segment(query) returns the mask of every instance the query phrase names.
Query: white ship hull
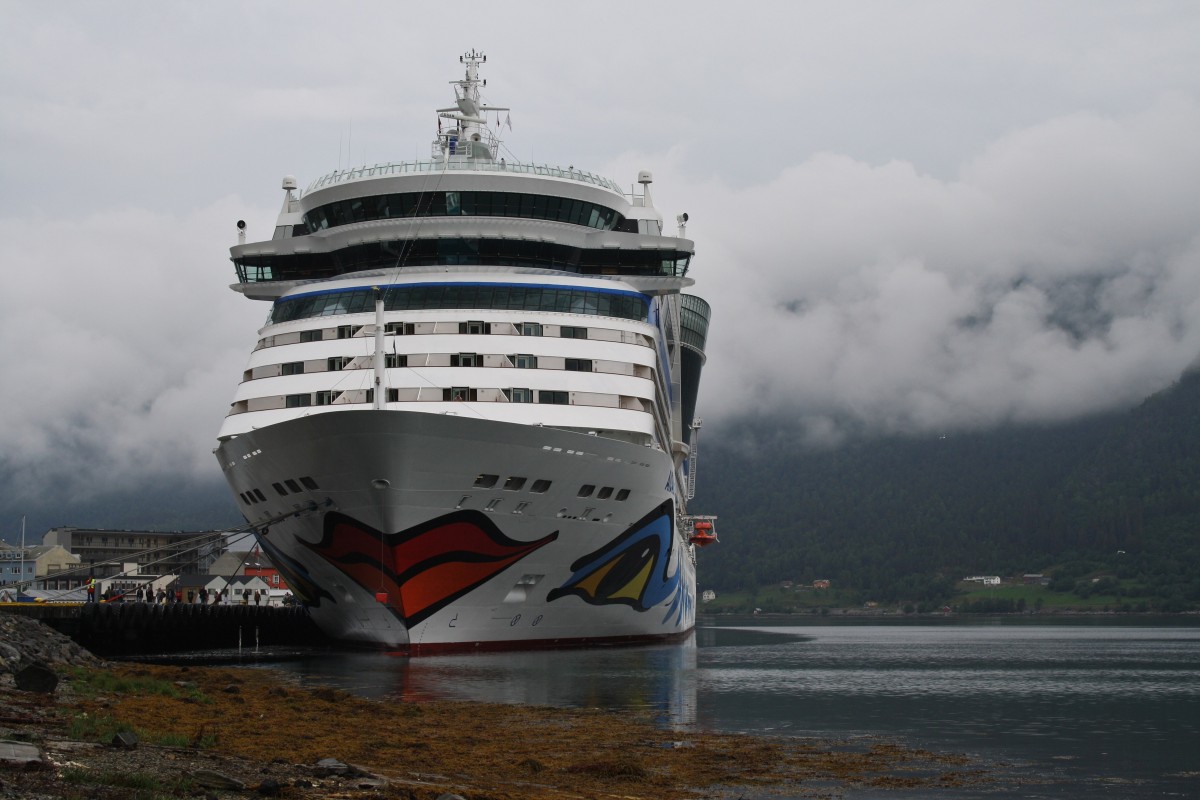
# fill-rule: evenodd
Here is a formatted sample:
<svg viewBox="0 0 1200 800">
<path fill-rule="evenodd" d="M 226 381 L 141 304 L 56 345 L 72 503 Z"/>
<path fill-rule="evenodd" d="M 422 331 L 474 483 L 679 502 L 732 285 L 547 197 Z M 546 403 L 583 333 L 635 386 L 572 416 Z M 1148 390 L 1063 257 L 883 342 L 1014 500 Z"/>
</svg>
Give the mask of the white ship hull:
<svg viewBox="0 0 1200 800">
<path fill-rule="evenodd" d="M 316 413 L 226 439 L 216 451 L 235 494 L 259 489 L 268 498 L 263 510 L 280 519 L 259 530 L 262 545 L 325 632 L 336 638 L 398 649 L 414 654 L 462 649 L 547 647 L 667 639 L 691 632 L 695 618 L 695 554 L 678 530 L 675 470 L 669 455 L 655 448 L 556 429 L 413 411 L 362 409 Z"/>
</svg>

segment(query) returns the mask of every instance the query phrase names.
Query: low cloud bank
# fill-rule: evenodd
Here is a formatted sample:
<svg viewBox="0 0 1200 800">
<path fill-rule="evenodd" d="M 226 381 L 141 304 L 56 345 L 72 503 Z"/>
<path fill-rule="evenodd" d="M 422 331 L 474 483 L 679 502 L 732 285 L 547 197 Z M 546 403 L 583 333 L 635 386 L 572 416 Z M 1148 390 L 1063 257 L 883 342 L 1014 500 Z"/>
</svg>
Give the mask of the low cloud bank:
<svg viewBox="0 0 1200 800">
<path fill-rule="evenodd" d="M 962 168 L 955 180 L 931 179 L 902 161 L 873 166 L 832 153 L 815 155 L 763 185 L 732 189 L 717 183 L 690 184 L 676 176 L 666 201 L 692 212 L 689 234 L 697 238 L 696 291 L 715 305 L 700 412 L 710 417 L 783 416 L 798 421 L 813 441 L 835 442 L 846 433 L 934 433 L 1015 422 L 1048 422 L 1129 405 L 1171 383 L 1200 353 L 1200 185 L 1200 108 L 1188 98 L 1164 97 L 1142 113 L 1118 118 L 1076 113 L 1003 136 Z M 674 153 L 671 172 L 686 160 Z"/>
</svg>

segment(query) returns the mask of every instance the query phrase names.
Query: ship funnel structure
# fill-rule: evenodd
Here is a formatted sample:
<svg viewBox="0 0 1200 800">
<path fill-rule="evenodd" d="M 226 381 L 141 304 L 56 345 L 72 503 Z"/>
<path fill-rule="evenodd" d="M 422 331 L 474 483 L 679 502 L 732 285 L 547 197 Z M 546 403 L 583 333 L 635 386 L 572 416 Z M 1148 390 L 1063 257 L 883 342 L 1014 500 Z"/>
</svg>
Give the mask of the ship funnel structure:
<svg viewBox="0 0 1200 800">
<path fill-rule="evenodd" d="M 695 416 L 698 389 L 703 366 L 706 360 L 705 348 L 711 313 L 711 307 L 706 301 L 694 295 L 682 294 L 680 311 L 681 345 L 681 411 L 683 420 L 692 420 Z M 690 445 L 692 432 L 690 428 L 685 425 L 683 432 L 684 441 Z"/>
</svg>

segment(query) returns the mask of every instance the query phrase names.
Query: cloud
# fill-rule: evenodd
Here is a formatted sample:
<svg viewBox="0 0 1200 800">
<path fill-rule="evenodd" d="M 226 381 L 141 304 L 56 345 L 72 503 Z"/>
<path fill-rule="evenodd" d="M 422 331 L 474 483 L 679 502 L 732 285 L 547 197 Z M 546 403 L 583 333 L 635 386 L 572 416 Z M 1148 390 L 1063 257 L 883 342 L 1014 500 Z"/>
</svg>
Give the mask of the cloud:
<svg viewBox="0 0 1200 800">
<path fill-rule="evenodd" d="M 52 493 L 73 498 L 136 484 L 138 478 L 166 473 L 187 476 L 216 472 L 211 450 L 257 328 L 265 317 L 266 305 L 248 301 L 226 288 L 235 276 L 222 245 L 232 239 L 233 225 L 246 206 L 231 197 L 193 213 L 178 215 L 131 209 L 97 212 L 78 219 L 0 220 L 0 261 L 4 266 L 5 313 L 0 320 L 0 368 L 7 377 L 0 390 L 6 423 L 0 427 L 0 469 L 11 495 Z"/>
<path fill-rule="evenodd" d="M 408 24 L 408 10 L 381 3 L 347 8 L 330 27 L 325 3 L 157 6 L 118 16 L 102 6 L 7 3 L 4 8 L 16 36 L 0 54 L 0 184 L 0 362 L 5 419 L 0 426 L 0 485 L 8 498 L 83 496 L 133 486 L 146 475 L 215 478 L 214 437 L 267 309 L 228 290 L 233 219 L 248 219 L 252 238 L 269 235 L 284 173 L 306 183 L 340 165 L 424 156 L 460 52 L 475 45 L 490 52 L 488 100 L 512 108 L 511 155 L 591 169 L 631 185 L 638 169 L 653 169 L 655 200 L 669 218 L 687 210 L 698 251 L 693 273 L 715 310 L 699 411 L 718 425 L 748 413 L 797 419 L 811 438 L 833 442 L 850 430 L 927 432 L 1056 419 L 1127 405 L 1172 381 L 1200 352 L 1200 185 L 1200 77 L 1195 46 L 1200 14 L 1184 5 L 1129 8 L 1128 3 L 966 5 L 934 1 L 919 8 L 776 3 L 762 9 L 763 26 L 728 4 L 666 4 L 598 16 L 560 4 L 525 4 L 530 13 L 464 15 L 463 23 L 417 37 L 398 54 L 381 37 Z M 581 47 L 601 47 L 605 63 L 577 57 Z"/>
<path fill-rule="evenodd" d="M 1018 422 L 1052 421 L 1128 405 L 1172 382 L 1200 353 L 1200 187 L 1200 110 L 1191 99 L 1167 95 L 1139 113 L 1116 117 L 1078 112 L 1012 132 L 994 141 L 950 180 L 934 179 L 899 161 L 874 166 L 833 153 L 816 154 L 764 184 L 734 189 L 718 181 L 673 187 L 671 197 L 686 196 L 698 249 L 694 270 L 698 293 L 712 300 L 714 312 L 701 408 L 708 416 L 783 415 L 803 420 L 815 436 L 835 438 L 847 429 L 923 433 Z M 675 153 L 665 174 L 674 182 L 681 154 Z"/>
</svg>

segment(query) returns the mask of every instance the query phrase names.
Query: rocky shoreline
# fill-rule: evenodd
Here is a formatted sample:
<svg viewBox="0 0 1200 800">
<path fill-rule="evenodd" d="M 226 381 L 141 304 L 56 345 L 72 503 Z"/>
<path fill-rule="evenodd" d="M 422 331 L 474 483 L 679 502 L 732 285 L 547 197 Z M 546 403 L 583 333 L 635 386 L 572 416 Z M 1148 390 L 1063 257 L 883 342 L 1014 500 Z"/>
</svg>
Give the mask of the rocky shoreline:
<svg viewBox="0 0 1200 800">
<path fill-rule="evenodd" d="M 834 741 L 665 730 L 651 714 L 455 702 L 370 701 L 331 688 L 301 688 L 282 674 L 260 669 L 169 667 L 105 662 L 35 620 L 0 614 L 0 800 L 84 799 L 139 800 L 192 797 L 214 800 L 249 797 L 510 800 L 563 798 L 838 797 L 853 789 L 950 790 L 987 783 L 987 774 L 963 755 L 930 753 L 881 740 Z M 47 691 L 18 689 L 16 676 L 35 663 L 50 669 L 58 681 Z"/>
</svg>

